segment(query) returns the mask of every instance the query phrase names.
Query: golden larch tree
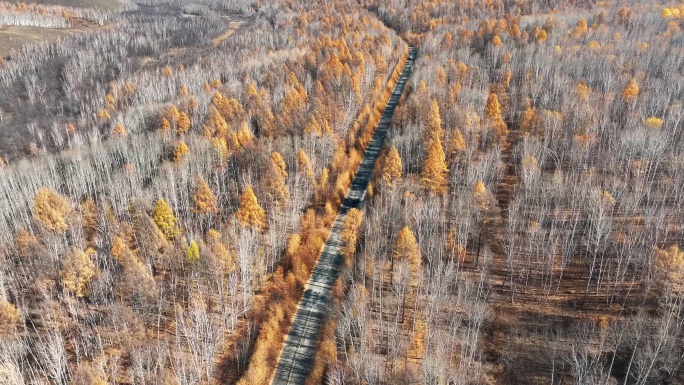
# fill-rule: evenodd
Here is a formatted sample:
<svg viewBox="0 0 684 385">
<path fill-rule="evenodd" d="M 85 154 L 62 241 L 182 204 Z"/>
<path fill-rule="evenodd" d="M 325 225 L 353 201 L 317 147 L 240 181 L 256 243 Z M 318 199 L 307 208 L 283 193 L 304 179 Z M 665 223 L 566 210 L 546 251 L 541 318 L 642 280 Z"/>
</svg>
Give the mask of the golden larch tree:
<svg viewBox="0 0 684 385">
<path fill-rule="evenodd" d="M 210 106 L 209 115 L 207 122 L 204 126 L 203 132 L 203 136 L 209 138 L 213 136 L 224 137 L 228 134 L 228 124 L 218 110 L 214 106 Z"/>
<path fill-rule="evenodd" d="M 114 127 L 112 132 L 113 136 L 121 138 L 123 138 L 127 137 L 128 133 L 126 129 L 121 123 L 117 123 Z"/>
<path fill-rule="evenodd" d="M 89 285 L 92 279 L 97 276 L 98 272 L 96 267 L 90 257 L 96 253 L 93 249 L 88 249 L 84 251 L 74 248 L 63 258 L 61 272 L 62 282 L 66 289 L 73 293 L 78 298 L 87 296 L 90 292 Z"/>
<path fill-rule="evenodd" d="M 490 93 L 487 102 L 485 109 L 485 116 L 490 120 L 495 133 L 497 137 L 497 139 L 501 140 L 506 137 L 509 131 L 508 131 L 506 123 L 503 120 L 501 113 L 501 107 L 499 102 L 498 97 L 495 93 Z"/>
<path fill-rule="evenodd" d="M 381 181 L 386 185 L 390 186 L 397 182 L 401 180 L 403 168 L 402 161 L 397 149 L 393 145 L 386 154 L 382 163 Z"/>
<path fill-rule="evenodd" d="M 655 117 L 650 117 L 645 120 L 645 122 L 646 126 L 653 129 L 657 129 L 661 128 L 663 124 L 663 120 L 661 118 Z"/>
<path fill-rule="evenodd" d="M 397 261 L 407 261 L 411 269 L 412 276 L 411 278 L 412 284 L 414 284 L 421 267 L 421 258 L 420 253 L 416 239 L 413 233 L 408 226 L 404 226 L 398 233 L 393 256 Z"/>
<path fill-rule="evenodd" d="M 258 203 L 257 198 L 252 189 L 248 184 L 240 199 L 239 209 L 236 214 L 236 217 L 241 224 L 249 228 L 256 227 L 260 229 L 264 228 L 266 224 L 266 219 L 265 212 Z"/>
<path fill-rule="evenodd" d="M 632 102 L 632 101 L 636 100 L 640 90 L 637 81 L 633 77 L 623 91 L 622 94 L 623 99 L 628 102 Z"/>
<path fill-rule="evenodd" d="M 4 298 L 0 295 L 0 335 L 5 334 L 9 334 L 13 332 L 15 328 L 20 323 L 21 317 L 19 312 L 14 305 L 9 302 Z M 4 377 L 1 373 L 0 378 Z"/>
<path fill-rule="evenodd" d="M 199 261 L 200 259 L 200 250 L 198 245 L 196 241 L 191 241 L 190 245 L 186 248 L 185 252 L 186 260 L 189 263 L 195 263 Z"/>
<path fill-rule="evenodd" d="M 439 195 L 446 193 L 446 179 L 448 171 L 446 163 L 444 150 L 440 140 L 438 137 L 433 137 L 430 142 L 426 159 L 424 165 L 421 177 L 420 184 L 423 189 L 429 192 Z"/>
<path fill-rule="evenodd" d="M 288 176 L 288 174 L 286 170 L 286 165 L 284 160 L 281 154 L 277 152 L 273 152 L 271 155 L 271 165 L 280 173 L 282 177 L 286 179 Z"/>
<path fill-rule="evenodd" d="M 316 181 L 312 168 L 310 164 L 309 158 L 305 152 L 301 148 L 297 156 L 297 161 L 298 171 L 303 175 L 307 177 L 315 185 Z"/>
<path fill-rule="evenodd" d="M 351 267 L 354 257 L 354 253 L 356 249 L 357 238 L 362 221 L 362 212 L 355 208 L 353 208 L 347 212 L 342 227 L 341 237 L 344 243 L 342 250 L 342 254 L 344 259 L 344 263 L 346 267 Z"/>
<path fill-rule="evenodd" d="M 285 162 L 279 152 L 273 152 L 271 155 L 271 164 L 265 181 L 269 196 L 276 206 L 284 206 L 289 198 L 289 191 L 286 182 L 288 175 Z"/>
<path fill-rule="evenodd" d="M 462 134 L 460 129 L 456 129 L 450 137 L 448 145 L 448 152 L 451 157 L 455 157 L 465 153 L 467 148 L 465 140 Z"/>
<path fill-rule="evenodd" d="M 244 146 L 252 142 L 254 136 L 251 131 L 247 122 L 243 122 L 240 127 L 236 135 L 237 139 L 239 143 L 240 147 Z"/>
<path fill-rule="evenodd" d="M 680 250 L 679 246 L 675 244 L 665 249 L 659 249 L 658 247 L 654 247 L 656 254 L 654 260 L 654 264 L 662 285 L 667 290 L 679 294 L 684 293 L 684 251 Z"/>
<path fill-rule="evenodd" d="M 177 220 L 171 208 L 163 198 L 159 198 L 157 201 L 153 210 L 152 217 L 153 221 L 166 238 L 170 240 L 175 238 L 180 232 L 180 230 L 177 226 Z"/>
<path fill-rule="evenodd" d="M 475 185 L 473 191 L 473 196 L 476 206 L 483 209 L 487 209 L 488 205 L 488 201 L 486 188 L 482 181 L 478 180 Z"/>
<path fill-rule="evenodd" d="M 205 179 L 201 177 L 199 177 L 196 184 L 193 196 L 194 207 L 192 208 L 193 212 L 200 214 L 205 214 L 214 213 L 218 210 L 216 201 L 216 197 L 214 195 Z"/>
<path fill-rule="evenodd" d="M 188 116 L 185 112 L 180 112 L 176 124 L 176 130 L 179 135 L 182 135 L 188 132 L 191 126 L 191 122 L 189 117 Z"/>
<path fill-rule="evenodd" d="M 171 127 L 171 125 L 168 119 L 164 117 L 162 117 L 160 122 L 159 129 L 160 131 L 165 133 L 170 131 Z"/>
<path fill-rule="evenodd" d="M 442 127 L 442 122 L 441 120 L 439 106 L 436 99 L 432 99 L 427 119 L 427 131 L 423 138 L 424 142 L 428 143 L 431 138 L 435 137 L 439 137 L 440 140 L 443 140 L 444 136 L 444 131 Z"/>
<path fill-rule="evenodd" d="M 189 149 L 185 142 L 181 140 L 176 147 L 173 152 L 173 157 L 172 159 L 174 163 L 180 163 L 184 157 L 189 151 Z"/>
<path fill-rule="evenodd" d="M 58 233 L 62 233 L 68 229 L 66 218 L 71 211 L 68 202 L 64 197 L 53 191 L 47 188 L 40 188 L 34 200 L 33 213 L 35 219 L 46 228 Z"/>
<path fill-rule="evenodd" d="M 24 228 L 22 227 L 17 230 L 15 237 L 15 246 L 18 253 L 22 258 L 28 258 L 32 256 L 41 246 L 41 245 L 36 236 Z"/>
</svg>

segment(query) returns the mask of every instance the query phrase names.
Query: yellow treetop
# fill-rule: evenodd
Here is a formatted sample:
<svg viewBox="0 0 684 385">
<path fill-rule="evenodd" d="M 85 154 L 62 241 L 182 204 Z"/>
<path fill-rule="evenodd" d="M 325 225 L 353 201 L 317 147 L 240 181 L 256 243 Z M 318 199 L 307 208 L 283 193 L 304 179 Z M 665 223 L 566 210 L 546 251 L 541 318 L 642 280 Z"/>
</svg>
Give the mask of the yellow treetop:
<svg viewBox="0 0 684 385">
<path fill-rule="evenodd" d="M 544 29 L 540 30 L 538 34 L 536 34 L 537 41 L 540 43 L 542 43 L 547 40 L 547 33 Z"/>
<path fill-rule="evenodd" d="M 635 100 L 639 93 L 639 87 L 636 81 L 636 79 L 632 78 L 622 93 L 622 96 L 625 101 L 630 102 Z"/>
<path fill-rule="evenodd" d="M 452 156 L 464 153 L 466 151 L 467 147 L 466 143 L 460 129 L 456 129 L 449 139 L 449 152 Z"/>
<path fill-rule="evenodd" d="M 684 251 L 680 250 L 679 246 L 675 244 L 665 249 L 659 249 L 658 247 L 654 247 L 656 254 L 654 261 L 655 267 L 660 277 L 661 282 L 666 289 L 671 290 L 676 293 L 684 293 Z"/>
<path fill-rule="evenodd" d="M 30 257 L 35 249 L 40 246 L 38 239 L 31 233 L 27 230 L 22 227 L 17 230 L 17 232 L 15 235 L 15 245 L 18 253 L 21 257 L 26 258 Z"/>
<path fill-rule="evenodd" d="M 96 253 L 92 248 L 85 251 L 73 249 L 64 257 L 61 270 L 62 282 L 66 289 L 73 293 L 78 298 L 87 296 L 90 292 L 89 288 L 89 284 L 93 278 L 98 274 L 97 269 L 90 257 Z"/>
<path fill-rule="evenodd" d="M 503 45 L 503 43 L 497 34 L 492 39 L 491 41 L 493 46 L 499 47 Z"/>
<path fill-rule="evenodd" d="M 663 120 L 659 118 L 655 117 L 650 117 L 645 120 L 645 122 L 646 126 L 650 128 L 656 129 L 661 128 L 663 124 Z"/>
<path fill-rule="evenodd" d="M 174 163 L 180 163 L 184 156 L 185 155 L 189 152 L 189 148 L 187 146 L 184 141 L 181 140 L 176 147 L 173 152 L 173 159 L 172 159 Z"/>
<path fill-rule="evenodd" d="M 394 259 L 401 260 L 408 262 L 414 275 L 419 270 L 421 263 L 421 259 L 419 250 L 416 239 L 414 235 L 407 225 L 400 230 L 397 236 L 394 253 Z"/>
<path fill-rule="evenodd" d="M 392 146 L 389 151 L 388 151 L 382 164 L 382 170 L 381 179 L 385 184 L 390 185 L 394 184 L 396 182 L 401 180 L 403 168 L 401 158 L 396 148 Z"/>
<path fill-rule="evenodd" d="M 498 99 L 497 95 L 494 93 L 490 93 L 487 102 L 485 109 L 485 116 L 492 122 L 492 126 L 496 135 L 499 140 L 503 139 L 508 133 L 507 125 L 503 120 L 501 114 L 501 108 Z"/>
<path fill-rule="evenodd" d="M 314 135 L 317 137 L 321 137 L 323 132 L 322 128 L 320 124 L 314 115 L 312 114 L 310 119 L 308 123 L 305 125 L 304 129 L 304 133 L 307 134 Z"/>
<path fill-rule="evenodd" d="M 112 241 L 111 250 L 111 255 L 120 263 L 124 264 L 130 255 L 130 249 L 126 243 L 125 239 L 118 235 L 115 235 Z"/>
<path fill-rule="evenodd" d="M 14 331 L 14 329 L 19 323 L 21 319 L 20 314 L 14 305 L 9 302 L 0 296 L 0 334 L 10 333 Z"/>
<path fill-rule="evenodd" d="M 121 123 L 117 123 L 114 127 L 112 131 L 112 134 L 116 137 L 125 138 L 128 134 L 126 129 Z"/>
<path fill-rule="evenodd" d="M 247 122 L 243 122 L 240 127 L 239 131 L 237 133 L 237 139 L 241 147 L 251 142 L 253 138 L 253 135 L 251 131 Z"/>
<path fill-rule="evenodd" d="M 190 263 L 195 263 L 199 261 L 200 259 L 200 252 L 198 244 L 194 241 L 192 241 L 185 251 L 186 256 L 186 260 Z"/>
<path fill-rule="evenodd" d="M 213 103 L 220 113 L 226 120 L 233 121 L 237 116 L 242 115 L 243 111 L 243 107 L 236 98 L 229 98 L 225 97 L 218 92 L 217 91 L 212 99 Z"/>
<path fill-rule="evenodd" d="M 343 227 L 341 235 L 344 245 L 342 252 L 347 268 L 351 266 L 356 248 L 357 238 L 362 221 L 362 212 L 355 208 L 348 211 L 343 222 Z"/>
<path fill-rule="evenodd" d="M 167 202 L 163 199 L 159 197 L 153 210 L 153 221 L 167 239 L 174 239 L 180 232 L 177 226 L 177 219 Z"/>
<path fill-rule="evenodd" d="M 581 35 L 587 32 L 588 31 L 587 22 L 585 18 L 581 18 L 577 23 L 576 25 L 575 34 L 577 36 Z"/>
<path fill-rule="evenodd" d="M 191 122 L 188 116 L 185 112 L 180 112 L 179 115 L 176 125 L 176 130 L 179 135 L 180 135 L 184 134 L 188 132 L 191 126 Z"/>
<path fill-rule="evenodd" d="M 173 122 L 177 122 L 180 116 L 180 113 L 178 109 L 175 105 L 170 105 L 167 110 L 166 113 L 168 118 Z"/>
<path fill-rule="evenodd" d="M 309 179 L 315 184 L 315 177 L 308 157 L 306 153 L 301 149 L 298 153 L 297 158 L 298 171 Z"/>
<path fill-rule="evenodd" d="M 57 193 L 47 188 L 41 188 L 35 197 L 33 211 L 34 218 L 46 228 L 58 233 L 62 233 L 67 230 L 68 226 L 65 218 L 70 212 L 68 201 L 63 197 Z"/>
<path fill-rule="evenodd" d="M 487 209 L 488 205 L 488 201 L 486 188 L 482 181 L 477 181 L 474 187 L 473 191 L 473 195 L 475 202 L 477 206 L 483 209 Z"/>
<path fill-rule="evenodd" d="M 430 142 L 426 159 L 424 165 L 420 183 L 422 188 L 427 191 L 440 195 L 446 194 L 446 178 L 448 170 L 446 163 L 444 150 L 439 138 L 435 137 Z"/>
<path fill-rule="evenodd" d="M 498 96 L 494 93 L 490 93 L 486 103 L 485 112 L 486 117 L 493 121 L 501 120 L 501 109 L 500 104 L 498 100 Z"/>
<path fill-rule="evenodd" d="M 209 115 L 208 120 L 204 127 L 203 135 L 208 138 L 209 138 L 215 135 L 219 137 L 225 137 L 228 132 L 228 125 L 227 123 L 218 110 L 214 106 L 210 106 Z"/>
<path fill-rule="evenodd" d="M 236 218 L 246 227 L 252 228 L 256 226 L 260 229 L 264 228 L 266 224 L 266 219 L 265 212 L 258 203 L 257 198 L 252 189 L 248 184 L 240 199 L 240 204 L 239 209 L 236 214 Z"/>
<path fill-rule="evenodd" d="M 213 213 L 217 211 L 217 206 L 215 197 L 204 178 L 200 177 L 196 185 L 195 190 L 193 196 L 194 207 L 192 208 L 193 212 L 201 214 Z"/>
<path fill-rule="evenodd" d="M 271 165 L 280 173 L 283 178 L 287 178 L 288 174 L 286 170 L 286 165 L 284 160 L 281 154 L 277 152 L 273 152 L 271 155 Z"/>
<path fill-rule="evenodd" d="M 285 206 L 289 198 L 289 190 L 285 181 L 285 178 L 282 170 L 277 165 L 272 162 L 271 166 L 268 171 L 264 182 L 269 196 L 272 202 L 277 206 L 281 207 Z"/>
<path fill-rule="evenodd" d="M 444 137 L 444 131 L 442 125 L 440 114 L 439 106 L 436 100 L 432 99 L 428 116 L 428 131 L 426 136 L 423 141 L 428 142 L 430 138 L 437 136 L 442 140 Z"/>
<path fill-rule="evenodd" d="M 584 102 L 588 101 L 590 93 L 591 93 L 591 88 L 587 86 L 584 82 L 581 82 L 577 84 L 576 88 L 576 92 L 579 100 Z"/>
<path fill-rule="evenodd" d="M 163 132 L 169 132 L 171 128 L 171 125 L 167 118 L 163 117 L 162 118 L 160 122 L 159 129 L 159 130 Z"/>
</svg>

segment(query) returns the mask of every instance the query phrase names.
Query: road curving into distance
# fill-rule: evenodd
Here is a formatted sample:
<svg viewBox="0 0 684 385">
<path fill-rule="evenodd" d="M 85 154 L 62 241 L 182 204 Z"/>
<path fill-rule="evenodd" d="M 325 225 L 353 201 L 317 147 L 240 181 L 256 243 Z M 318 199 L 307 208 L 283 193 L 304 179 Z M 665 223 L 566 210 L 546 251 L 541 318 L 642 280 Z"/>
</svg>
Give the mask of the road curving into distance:
<svg viewBox="0 0 684 385">
<path fill-rule="evenodd" d="M 316 266 L 308 282 L 280 356 L 272 384 L 279 385 L 304 384 L 313 364 L 319 332 L 326 315 L 330 312 L 331 291 L 338 276 L 342 258 L 341 251 L 343 244 L 341 237 L 342 225 L 348 211 L 353 208 L 358 208 L 364 199 L 375 165 L 387 136 L 393 114 L 403 92 L 404 87 L 411 73 L 416 55 L 415 48 L 411 47 L 402 72 L 386 105 L 350 187 L 342 204 Z"/>
</svg>

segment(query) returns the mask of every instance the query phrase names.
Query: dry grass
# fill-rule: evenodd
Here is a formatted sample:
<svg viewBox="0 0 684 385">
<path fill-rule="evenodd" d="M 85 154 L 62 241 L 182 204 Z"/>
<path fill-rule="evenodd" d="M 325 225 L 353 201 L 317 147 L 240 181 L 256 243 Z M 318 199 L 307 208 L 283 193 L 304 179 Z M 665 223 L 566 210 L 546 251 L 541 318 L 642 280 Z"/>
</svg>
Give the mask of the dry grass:
<svg viewBox="0 0 684 385">
<path fill-rule="evenodd" d="M 223 17 L 227 22 L 227 26 L 225 32 L 212 40 L 212 43 L 215 48 L 217 46 L 234 34 L 234 32 L 242 26 L 246 21 L 239 19 L 234 19 L 230 17 Z"/>
<path fill-rule="evenodd" d="M 72 33 L 71 30 L 30 27 L 2 26 L 0 29 L 0 57 L 7 57 L 11 51 L 17 49 L 26 44 L 42 41 L 54 42 L 61 37 L 66 36 Z"/>
</svg>

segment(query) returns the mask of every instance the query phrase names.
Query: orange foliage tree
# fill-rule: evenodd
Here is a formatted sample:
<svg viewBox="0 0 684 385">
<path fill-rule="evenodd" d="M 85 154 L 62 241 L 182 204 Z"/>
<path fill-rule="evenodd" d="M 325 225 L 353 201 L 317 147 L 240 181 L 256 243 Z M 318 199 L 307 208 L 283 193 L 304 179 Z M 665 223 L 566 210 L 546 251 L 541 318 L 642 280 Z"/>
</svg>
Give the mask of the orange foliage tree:
<svg viewBox="0 0 684 385">
<path fill-rule="evenodd" d="M 65 218 L 71 211 L 67 200 L 57 193 L 47 188 L 41 188 L 38 192 L 34 200 L 33 213 L 35 219 L 46 228 L 58 233 L 62 233 L 68 229 L 68 225 Z"/>
<path fill-rule="evenodd" d="M 216 203 L 216 199 L 204 178 L 199 177 L 195 189 L 193 196 L 193 200 L 194 206 L 192 209 L 195 213 L 204 214 L 213 213 L 218 210 Z"/>
<path fill-rule="evenodd" d="M 443 195 L 446 191 L 446 178 L 448 170 L 446 163 L 444 150 L 440 140 L 437 136 L 430 140 L 427 157 L 425 161 L 420 182 L 422 188 L 427 191 L 439 195 Z"/>
<path fill-rule="evenodd" d="M 241 224 L 249 228 L 256 227 L 259 229 L 263 229 L 266 224 L 266 219 L 265 212 L 258 203 L 257 198 L 252 189 L 248 184 L 240 199 L 240 204 L 239 209 L 236 214 L 236 217 Z"/>
</svg>

